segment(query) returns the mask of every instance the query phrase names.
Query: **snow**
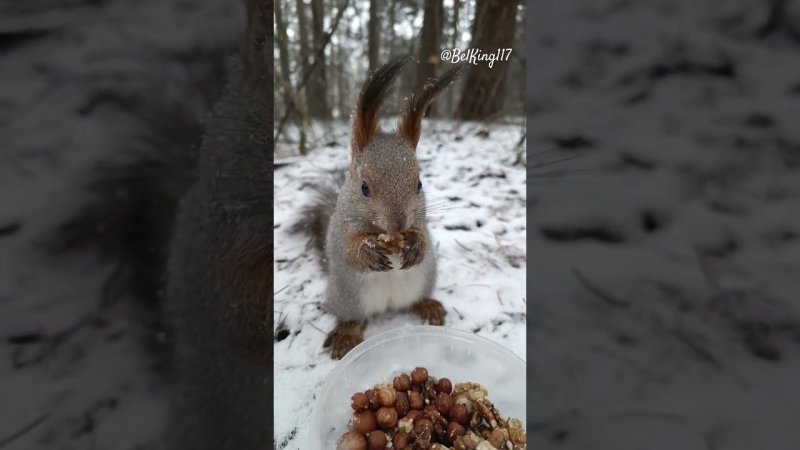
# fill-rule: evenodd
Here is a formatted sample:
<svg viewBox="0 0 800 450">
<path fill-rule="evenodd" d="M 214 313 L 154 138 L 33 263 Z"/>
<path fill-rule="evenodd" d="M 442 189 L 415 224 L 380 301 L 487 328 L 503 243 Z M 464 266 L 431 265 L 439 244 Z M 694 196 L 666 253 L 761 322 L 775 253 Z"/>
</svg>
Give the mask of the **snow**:
<svg viewBox="0 0 800 450">
<path fill-rule="evenodd" d="M 426 120 L 417 153 L 429 208 L 429 224 L 437 254 L 438 280 L 433 297 L 441 301 L 447 310 L 446 325 L 476 333 L 503 345 L 520 357 L 525 358 L 526 295 L 525 291 L 526 171 L 523 165 L 515 165 L 517 144 L 524 129 L 523 122 L 488 125 Z M 290 449 L 306 448 L 305 439 L 309 417 L 315 406 L 315 395 L 336 363 L 321 348 L 327 332 L 334 327 L 335 318 L 317 309 L 324 297 L 325 281 L 320 268 L 320 255 L 308 249 L 305 236 L 290 233 L 288 228 L 300 218 L 300 207 L 310 201 L 312 191 L 304 186 L 315 181 L 328 170 L 346 170 L 349 160 L 347 123 L 338 122 L 325 126 L 317 124 L 311 133 L 330 146 L 314 148 L 304 160 L 291 159 L 292 163 L 275 171 L 275 317 L 280 327 L 288 331 L 288 336 L 275 344 L 275 436 L 279 448 Z M 402 314 L 375 318 L 367 327 L 366 338 L 387 330 L 422 322 L 412 316 Z M 290 131 L 288 140 L 277 148 L 279 155 L 291 154 L 291 137 L 296 133 Z"/>
<path fill-rule="evenodd" d="M 797 218 L 800 213 L 800 181 L 797 84 L 800 79 L 797 43 L 780 34 L 760 41 L 754 34 L 766 20 L 767 1 L 665 1 L 609 2 L 553 2 L 537 5 L 528 60 L 530 193 L 529 347 L 528 424 L 532 448 L 653 449 L 788 449 L 800 443 L 800 430 L 791 424 L 800 413 L 800 392 L 795 388 L 800 362 L 798 308 L 800 261 Z M 773 328 L 759 340 L 746 334 L 746 321 L 762 322 Z"/>
</svg>

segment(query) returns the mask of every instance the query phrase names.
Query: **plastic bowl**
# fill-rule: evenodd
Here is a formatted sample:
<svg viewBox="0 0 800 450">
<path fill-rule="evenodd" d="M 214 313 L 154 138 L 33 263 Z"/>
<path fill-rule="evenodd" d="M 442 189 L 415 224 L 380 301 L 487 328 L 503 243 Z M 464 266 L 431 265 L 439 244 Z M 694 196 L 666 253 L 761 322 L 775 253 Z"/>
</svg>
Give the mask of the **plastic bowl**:
<svg viewBox="0 0 800 450">
<path fill-rule="evenodd" d="M 310 423 L 308 448 L 326 450 L 335 448 L 338 438 L 347 431 L 347 424 L 352 416 L 350 398 L 353 393 L 365 390 L 378 383 L 391 382 L 395 376 L 419 366 L 426 367 L 432 376 L 450 378 L 454 384 L 467 381 L 481 383 L 488 391 L 488 397 L 503 415 L 517 418 L 526 424 L 526 363 L 512 352 L 492 341 L 468 332 L 450 328 L 429 326 L 409 326 L 385 332 L 368 339 L 348 353 L 334 369 L 321 389 Z"/>
</svg>

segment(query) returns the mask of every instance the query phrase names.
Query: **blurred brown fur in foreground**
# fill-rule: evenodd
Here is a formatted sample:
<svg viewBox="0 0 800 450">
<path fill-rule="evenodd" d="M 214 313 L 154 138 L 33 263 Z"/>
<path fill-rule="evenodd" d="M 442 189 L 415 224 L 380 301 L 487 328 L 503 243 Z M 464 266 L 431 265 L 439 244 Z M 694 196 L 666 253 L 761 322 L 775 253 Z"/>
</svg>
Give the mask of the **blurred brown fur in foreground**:
<svg viewBox="0 0 800 450">
<path fill-rule="evenodd" d="M 246 449 L 269 448 L 273 439 L 270 420 L 272 413 L 272 366 L 273 344 L 271 337 L 272 315 L 272 150 L 273 92 L 271 51 L 272 45 L 272 1 L 250 0 L 247 5 L 248 19 L 241 54 L 240 75 L 236 75 L 208 125 L 203 145 L 200 149 L 195 182 L 181 202 L 174 229 L 166 294 L 167 311 L 174 335 L 175 392 L 168 432 L 170 449 Z"/>
<path fill-rule="evenodd" d="M 165 435 L 166 449 L 252 449 L 272 447 L 272 292 L 273 272 L 272 218 L 273 90 L 272 67 L 272 0 L 248 0 L 246 22 L 239 59 L 232 61 L 229 85 L 202 131 L 187 108 L 164 111 L 150 111 L 152 136 L 147 136 L 134 161 L 119 167 L 101 167 L 101 176 L 88 187 L 99 197 L 62 227 L 56 250 L 63 252 L 94 244 L 118 267 L 106 287 L 118 296 L 130 293 L 147 301 L 157 322 L 166 324 L 171 393 L 170 418 Z"/>
</svg>

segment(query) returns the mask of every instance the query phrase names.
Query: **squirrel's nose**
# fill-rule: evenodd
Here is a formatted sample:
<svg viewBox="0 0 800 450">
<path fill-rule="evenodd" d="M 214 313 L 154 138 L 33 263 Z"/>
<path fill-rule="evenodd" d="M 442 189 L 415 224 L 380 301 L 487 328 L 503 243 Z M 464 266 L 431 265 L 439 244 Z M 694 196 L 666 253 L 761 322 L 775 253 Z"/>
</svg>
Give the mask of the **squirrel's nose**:
<svg viewBox="0 0 800 450">
<path fill-rule="evenodd" d="M 396 232 L 400 232 L 405 231 L 407 218 L 405 214 L 394 214 L 390 220 L 390 226 L 392 229 L 388 231 Z"/>
</svg>

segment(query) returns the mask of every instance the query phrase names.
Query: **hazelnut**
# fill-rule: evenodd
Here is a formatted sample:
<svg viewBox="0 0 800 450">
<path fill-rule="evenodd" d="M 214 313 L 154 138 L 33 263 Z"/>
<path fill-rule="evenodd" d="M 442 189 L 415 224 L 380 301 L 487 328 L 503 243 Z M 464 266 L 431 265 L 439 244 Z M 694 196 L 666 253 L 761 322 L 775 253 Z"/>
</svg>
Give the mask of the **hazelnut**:
<svg viewBox="0 0 800 450">
<path fill-rule="evenodd" d="M 434 413 L 438 412 L 436 406 L 432 404 L 427 404 L 429 405 L 425 405 L 422 411 L 423 415 L 424 416 L 428 418 L 432 418 Z"/>
<path fill-rule="evenodd" d="M 417 410 L 421 410 L 425 405 L 422 395 L 418 392 L 413 391 L 408 394 L 408 398 L 409 408 Z"/>
<path fill-rule="evenodd" d="M 377 421 L 378 425 L 382 428 L 391 428 L 396 426 L 398 421 L 398 417 L 397 412 L 394 407 L 383 407 L 378 410 L 377 415 Z"/>
<path fill-rule="evenodd" d="M 443 393 L 450 394 L 452 391 L 452 385 L 451 381 L 447 378 L 440 378 L 436 383 L 435 388 L 437 393 Z"/>
<path fill-rule="evenodd" d="M 425 429 L 432 433 L 433 430 L 433 422 L 429 419 L 424 417 L 420 417 L 415 421 L 414 430 L 417 431 Z"/>
<path fill-rule="evenodd" d="M 449 412 L 449 416 L 450 420 L 458 423 L 461 425 L 466 427 L 469 422 L 469 414 L 468 410 L 466 406 L 462 404 L 457 404 L 452 406 Z"/>
<path fill-rule="evenodd" d="M 393 448 L 396 450 L 402 450 L 410 448 L 410 441 L 408 432 L 400 431 L 395 434 L 393 441 Z"/>
<path fill-rule="evenodd" d="M 403 249 L 405 245 L 405 240 L 402 234 L 397 232 L 393 232 L 389 233 L 384 233 L 377 235 L 376 239 L 376 243 L 384 248 L 388 250 L 392 253 L 399 254 Z"/>
<path fill-rule="evenodd" d="M 377 423 L 375 415 L 371 410 L 364 410 L 355 413 L 349 424 L 348 428 L 353 431 L 364 434 L 368 433 L 377 429 Z"/>
<path fill-rule="evenodd" d="M 448 414 L 453 406 L 454 406 L 454 402 L 450 394 L 442 392 L 438 394 L 436 398 L 434 403 L 437 410 L 442 414 Z"/>
<path fill-rule="evenodd" d="M 379 400 L 381 405 L 385 407 L 394 406 L 397 398 L 397 392 L 392 388 L 382 388 L 378 393 Z"/>
<path fill-rule="evenodd" d="M 448 425 L 447 434 L 447 438 L 452 442 L 456 440 L 456 438 L 466 435 L 466 430 L 464 426 L 456 422 L 452 422 Z"/>
<path fill-rule="evenodd" d="M 365 395 L 367 396 L 369 404 L 369 408 L 374 411 L 380 407 L 380 400 L 379 395 L 377 390 L 373 389 L 368 389 L 370 390 L 365 391 Z"/>
<path fill-rule="evenodd" d="M 408 418 L 413 421 L 417 419 L 422 416 L 422 415 L 421 411 L 411 409 L 406 416 L 406 418 Z"/>
<path fill-rule="evenodd" d="M 436 424 L 438 424 L 445 428 L 447 427 L 448 421 L 444 416 L 434 409 L 428 417 L 430 419 Z"/>
<path fill-rule="evenodd" d="M 412 384 L 417 385 L 423 385 L 428 379 L 428 370 L 422 367 L 416 367 L 411 373 L 411 378 Z"/>
<path fill-rule="evenodd" d="M 422 426 L 424 427 L 416 427 L 411 434 L 411 439 L 414 443 L 414 448 L 424 449 L 428 449 L 431 443 L 432 437 L 432 432 L 429 428 Z"/>
<path fill-rule="evenodd" d="M 402 373 L 402 374 L 394 378 L 393 385 L 397 391 L 404 392 L 408 391 L 411 387 L 411 379 L 408 374 Z"/>
<path fill-rule="evenodd" d="M 395 404 L 395 408 L 397 411 L 399 417 L 402 417 L 406 415 L 410 409 L 408 397 L 404 392 L 397 392 L 397 398 Z"/>
<path fill-rule="evenodd" d="M 363 410 L 368 408 L 369 404 L 366 394 L 360 392 L 354 394 L 351 398 L 352 401 L 351 406 L 354 411 L 358 411 Z"/>
<path fill-rule="evenodd" d="M 367 450 L 367 439 L 363 434 L 352 431 L 350 431 L 341 436 L 337 442 L 336 450 Z"/>
<path fill-rule="evenodd" d="M 388 443 L 388 441 L 385 433 L 381 431 L 374 431 L 369 433 L 367 440 L 368 442 L 368 450 L 385 450 Z"/>
</svg>

